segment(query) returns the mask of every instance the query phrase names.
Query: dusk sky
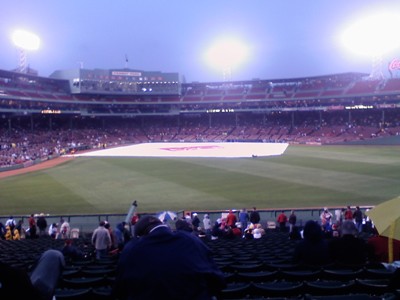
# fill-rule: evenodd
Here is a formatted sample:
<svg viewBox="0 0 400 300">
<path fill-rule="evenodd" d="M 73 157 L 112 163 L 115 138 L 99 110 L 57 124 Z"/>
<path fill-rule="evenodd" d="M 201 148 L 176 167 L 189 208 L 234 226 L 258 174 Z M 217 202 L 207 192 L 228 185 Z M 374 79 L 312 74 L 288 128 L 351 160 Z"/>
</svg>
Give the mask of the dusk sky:
<svg viewBox="0 0 400 300">
<path fill-rule="evenodd" d="M 2 2 L 0 10 L 0 69 L 11 70 L 18 66 L 18 51 L 11 38 L 13 31 L 23 29 L 40 36 L 41 44 L 39 50 L 26 52 L 29 66 L 38 71 L 40 76 L 49 76 L 54 70 L 79 68 L 82 64 L 85 69 L 121 69 L 127 65 L 131 69 L 148 71 L 177 72 L 189 82 L 196 81 L 205 82 L 222 80 L 222 70 L 211 66 L 205 59 L 205 53 L 217 42 L 229 37 L 241 42 L 248 50 L 248 58 L 239 66 L 232 66 L 231 80 L 275 79 L 313 76 L 347 72 L 371 72 L 371 58 L 349 52 L 340 41 L 340 36 L 348 26 L 363 17 L 382 12 L 400 13 L 400 0 L 195 0 L 107 0 L 48 0 L 28 1 L 14 0 Z M 393 58 L 400 58 L 400 48 L 383 55 L 384 66 Z M 397 32 L 392 39 L 400 38 L 400 27 Z"/>
</svg>

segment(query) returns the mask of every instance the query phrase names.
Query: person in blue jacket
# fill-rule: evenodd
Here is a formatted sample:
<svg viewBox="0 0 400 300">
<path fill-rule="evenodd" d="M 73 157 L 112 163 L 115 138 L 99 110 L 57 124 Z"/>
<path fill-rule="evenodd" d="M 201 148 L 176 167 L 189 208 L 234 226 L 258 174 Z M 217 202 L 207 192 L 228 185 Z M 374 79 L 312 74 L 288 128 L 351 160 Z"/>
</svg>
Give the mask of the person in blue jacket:
<svg viewBox="0 0 400 300">
<path fill-rule="evenodd" d="M 139 220 L 135 227 L 135 237 L 128 242 L 121 253 L 117 267 L 117 272 L 113 295 L 116 299 L 172 299 L 177 300 L 181 299 L 204 300 L 214 299 L 225 286 L 224 276 L 212 259 L 211 251 L 199 238 L 181 230 L 173 232 L 168 225 L 162 223 L 156 216 L 145 216 Z"/>
</svg>

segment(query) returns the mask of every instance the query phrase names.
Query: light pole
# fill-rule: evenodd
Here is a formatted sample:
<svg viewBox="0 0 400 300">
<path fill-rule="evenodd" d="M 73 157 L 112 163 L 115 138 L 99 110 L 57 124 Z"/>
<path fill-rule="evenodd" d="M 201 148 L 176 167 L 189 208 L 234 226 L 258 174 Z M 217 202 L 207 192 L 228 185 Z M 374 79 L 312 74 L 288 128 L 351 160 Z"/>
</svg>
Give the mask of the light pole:
<svg viewBox="0 0 400 300">
<path fill-rule="evenodd" d="M 244 63 L 247 59 L 249 55 L 249 50 L 246 44 L 242 42 L 237 39 L 231 38 L 221 38 L 211 46 L 205 54 L 205 60 L 211 67 L 220 71 L 222 70 L 223 80 L 226 82 L 232 80 L 232 69 L 238 67 Z"/>
<path fill-rule="evenodd" d="M 32 33 L 22 30 L 17 30 L 13 33 L 12 38 L 14 45 L 18 48 L 19 54 L 19 58 L 18 71 L 22 73 L 27 73 L 27 51 L 33 51 L 38 49 L 40 44 L 40 40 L 39 37 Z"/>
<path fill-rule="evenodd" d="M 400 40 L 397 33 L 398 27 L 400 26 L 399 15 L 391 13 L 382 13 L 363 18 L 350 25 L 342 34 L 342 42 L 346 48 L 359 55 L 365 55 L 371 58 L 372 62 L 372 68 L 369 77 L 371 79 L 383 79 L 383 63 L 382 63 L 384 55 L 400 47 Z"/>
</svg>

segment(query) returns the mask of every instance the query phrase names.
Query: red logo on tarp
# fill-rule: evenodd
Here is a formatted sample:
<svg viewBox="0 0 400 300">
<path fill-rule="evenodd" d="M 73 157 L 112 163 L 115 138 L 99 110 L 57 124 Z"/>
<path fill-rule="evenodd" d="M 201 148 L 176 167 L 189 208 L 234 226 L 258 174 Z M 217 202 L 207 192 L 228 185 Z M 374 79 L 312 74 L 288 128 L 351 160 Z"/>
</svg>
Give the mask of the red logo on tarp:
<svg viewBox="0 0 400 300">
<path fill-rule="evenodd" d="M 160 150 L 173 151 L 185 151 L 202 150 L 219 149 L 223 149 L 223 147 L 210 145 L 208 146 L 192 146 L 180 147 L 176 147 L 160 148 Z"/>
<path fill-rule="evenodd" d="M 400 70 L 400 59 L 395 58 L 395 59 L 392 60 L 389 64 L 389 70 Z"/>
</svg>

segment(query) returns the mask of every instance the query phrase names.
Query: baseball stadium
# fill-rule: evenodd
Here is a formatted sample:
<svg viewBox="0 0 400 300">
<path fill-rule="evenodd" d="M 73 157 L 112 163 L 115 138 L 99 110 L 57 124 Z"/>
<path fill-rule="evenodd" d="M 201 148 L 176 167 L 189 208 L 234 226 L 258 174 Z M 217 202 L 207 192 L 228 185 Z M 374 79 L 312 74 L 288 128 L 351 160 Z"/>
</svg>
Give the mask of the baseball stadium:
<svg viewBox="0 0 400 300">
<path fill-rule="evenodd" d="M 280 214 L 296 214 L 299 231 L 310 220 L 321 222 L 323 212 L 331 212 L 332 221 L 341 222 L 344 209 L 361 210 L 363 218 L 359 234 L 367 239 L 383 217 L 374 218 L 373 210 L 387 203 L 393 203 L 386 216 L 395 217 L 385 233 L 389 240 L 400 238 L 399 227 L 389 227 L 397 222 L 400 204 L 400 66 L 398 58 L 389 63 L 390 77 L 367 73 L 353 72 L 306 77 L 254 79 L 236 81 L 229 78 L 216 82 L 186 82 L 180 73 L 143 70 L 133 68 L 56 70 L 48 77 L 39 76 L 32 68 L 0 70 L 0 222 L 5 225 L 11 219 L 19 220 L 21 240 L 9 241 L 0 240 L 0 262 L 8 260 L 14 252 L 12 266 L 28 270 L 40 254 L 49 249 L 62 248 L 65 238 L 51 238 L 52 232 L 46 232 L 47 238 L 31 238 L 29 228 L 31 218 L 45 217 L 49 226 L 60 226 L 65 220 L 72 227 L 69 238 L 85 252 L 80 259 L 70 258 L 55 294 L 55 299 L 115 299 L 111 293 L 119 247 L 106 258 L 97 259 L 90 237 L 98 224 L 105 221 L 113 227 L 123 224 L 131 233 L 133 216 L 158 216 L 161 221 L 175 230 L 175 220 L 208 216 L 218 227 L 232 212 L 237 220 L 243 211 L 258 210 L 265 237 L 246 239 L 245 227 L 236 221 L 241 236 L 225 238 L 205 234 L 201 237 L 213 252 L 213 256 L 228 283 L 217 299 L 399 299 L 398 272 L 377 263 L 326 265 L 316 268 L 292 262 L 293 250 L 298 241 L 292 237 L 292 227 L 280 226 Z M 391 247 L 388 263 L 394 262 L 393 256 L 399 249 Z M 203 233 L 202 224 L 191 229 Z M 335 235 L 333 225 L 328 234 Z"/>
</svg>

